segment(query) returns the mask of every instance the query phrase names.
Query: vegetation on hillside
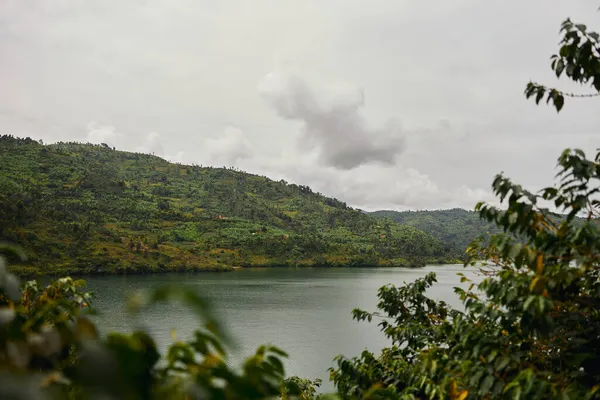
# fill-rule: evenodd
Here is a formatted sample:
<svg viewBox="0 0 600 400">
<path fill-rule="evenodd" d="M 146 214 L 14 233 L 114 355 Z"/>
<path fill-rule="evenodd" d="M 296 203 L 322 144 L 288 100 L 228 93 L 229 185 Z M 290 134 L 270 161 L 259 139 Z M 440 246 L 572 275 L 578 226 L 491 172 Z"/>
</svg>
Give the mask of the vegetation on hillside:
<svg viewBox="0 0 600 400">
<path fill-rule="evenodd" d="M 190 269 L 226 270 L 236 266 L 378 266 L 383 265 L 418 266 L 428 262 L 448 261 L 449 249 L 439 240 L 415 228 L 377 220 L 334 199 L 315 193 L 309 188 L 229 169 L 174 164 L 152 155 L 117 151 L 105 145 L 66 143 L 44 145 L 36 141 L 0 135 L 0 241 L 19 242 L 29 254 L 29 268 L 21 267 L 19 273 L 114 273 L 169 271 Z"/>
<path fill-rule="evenodd" d="M 492 223 L 481 219 L 476 212 L 457 208 L 444 210 L 398 211 L 383 210 L 369 213 L 376 218 L 388 218 L 400 224 L 411 226 L 428 233 L 452 247 L 457 256 L 464 254 L 464 251 L 472 241 L 482 236 L 485 237 L 496 234 L 503 230 Z"/>
<path fill-rule="evenodd" d="M 446 210 L 393 211 L 384 210 L 368 213 L 373 216 L 380 219 L 389 219 L 406 226 L 411 226 L 430 234 L 445 243 L 447 251 L 455 257 L 465 260 L 467 256 L 465 252 L 471 242 L 475 240 L 489 241 L 495 235 L 505 231 L 493 222 L 482 219 L 478 212 L 455 208 Z M 559 224 L 564 219 L 565 215 L 549 212 L 547 214 L 554 224 Z M 574 224 L 579 225 L 584 222 L 584 218 L 578 216 L 573 219 Z M 527 240 L 521 234 L 515 233 L 511 237 Z"/>
</svg>

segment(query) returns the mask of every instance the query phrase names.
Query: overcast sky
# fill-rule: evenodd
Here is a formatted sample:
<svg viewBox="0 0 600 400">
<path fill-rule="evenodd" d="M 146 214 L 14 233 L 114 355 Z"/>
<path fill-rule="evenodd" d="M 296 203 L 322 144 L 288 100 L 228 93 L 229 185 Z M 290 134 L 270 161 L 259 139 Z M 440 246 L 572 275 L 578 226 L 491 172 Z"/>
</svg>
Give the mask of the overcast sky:
<svg viewBox="0 0 600 400">
<path fill-rule="evenodd" d="M 109 144 L 125 150 L 151 152 L 173 161 L 221 166 L 226 165 L 304 185 L 363 209 L 433 209 L 459 206 L 471 209 L 479 199 L 488 200 L 493 175 L 502 171 L 527 187 L 540 188 L 551 182 L 557 157 L 565 147 L 579 147 L 590 153 L 600 146 L 600 99 L 569 101 L 559 116 L 551 107 L 537 107 L 522 94 L 529 79 L 573 89 L 565 83 L 554 80 L 548 59 L 557 49 L 559 25 L 567 16 L 600 32 L 600 17 L 596 0 L 295 0 L 176 0 L 110 0 L 45 1 L 1 0 L 0 7 L 0 132 L 52 142 L 70 140 Z"/>
</svg>

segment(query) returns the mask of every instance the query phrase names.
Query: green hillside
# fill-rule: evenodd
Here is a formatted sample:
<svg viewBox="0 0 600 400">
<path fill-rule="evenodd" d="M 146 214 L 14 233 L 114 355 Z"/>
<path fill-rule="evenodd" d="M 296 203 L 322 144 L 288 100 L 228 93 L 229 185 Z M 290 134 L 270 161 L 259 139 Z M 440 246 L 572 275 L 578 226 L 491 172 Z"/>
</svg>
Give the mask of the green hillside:
<svg viewBox="0 0 600 400">
<path fill-rule="evenodd" d="M 0 135 L 0 240 L 21 243 L 29 257 L 27 264 L 19 267 L 20 273 L 125 273 L 176 270 L 225 270 L 240 266 L 343 266 L 422 265 L 426 262 L 446 262 L 450 254 L 447 247 L 440 240 L 411 226 L 381 221 L 349 207 L 343 202 L 315 193 L 309 188 L 229 169 L 172 164 L 156 156 L 114 150 L 105 145 L 66 143 L 44 145 L 32 139 L 21 139 Z"/>
<path fill-rule="evenodd" d="M 369 214 L 375 217 L 382 218 L 388 218 L 401 224 L 411 226 L 429 233 L 438 239 L 451 246 L 456 250 L 457 254 L 464 253 L 470 242 L 481 235 L 501 233 L 501 230 L 494 225 L 482 220 L 476 212 L 457 208 L 446 210 L 422 211 L 376 211 Z"/>
<path fill-rule="evenodd" d="M 480 218 L 478 212 L 456 208 L 444 210 L 398 211 L 383 210 L 367 213 L 383 221 L 391 220 L 405 226 L 411 226 L 430 234 L 446 244 L 447 253 L 459 258 L 464 256 L 465 250 L 473 240 L 481 236 L 485 238 L 502 232 L 501 228 Z M 566 216 L 554 213 L 549 213 L 550 219 L 557 224 Z M 573 224 L 580 227 L 586 219 L 582 217 L 575 217 Z"/>
</svg>

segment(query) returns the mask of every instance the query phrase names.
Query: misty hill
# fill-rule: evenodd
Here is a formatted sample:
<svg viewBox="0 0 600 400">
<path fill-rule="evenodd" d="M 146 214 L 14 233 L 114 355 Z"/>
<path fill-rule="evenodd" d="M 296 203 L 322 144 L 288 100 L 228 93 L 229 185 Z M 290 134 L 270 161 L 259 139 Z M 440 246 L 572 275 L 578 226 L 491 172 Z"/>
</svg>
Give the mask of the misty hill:
<svg viewBox="0 0 600 400">
<path fill-rule="evenodd" d="M 105 145 L 66 143 L 44 145 L 32 139 L 22 139 L 0 135 L 0 240 L 16 242 L 23 246 L 29 257 L 27 264 L 20 267 L 21 273 L 53 272 L 119 273 L 173 270 L 226 270 L 238 266 L 338 266 L 422 265 L 426 262 L 445 262 L 450 255 L 449 248 L 431 235 L 411 226 L 384 222 L 351 208 L 342 202 L 313 192 L 310 188 L 229 169 L 173 164 L 155 156 L 114 150 Z"/>
<path fill-rule="evenodd" d="M 493 234 L 500 233 L 501 229 L 494 225 L 480 219 L 478 213 L 458 208 L 453 209 L 429 211 L 377 211 L 369 213 L 372 216 L 379 218 L 388 218 L 401 224 L 411 226 L 429 233 L 435 237 L 452 246 L 458 251 L 462 253 L 468 246 L 470 242 L 479 236 L 487 234 Z"/>
</svg>

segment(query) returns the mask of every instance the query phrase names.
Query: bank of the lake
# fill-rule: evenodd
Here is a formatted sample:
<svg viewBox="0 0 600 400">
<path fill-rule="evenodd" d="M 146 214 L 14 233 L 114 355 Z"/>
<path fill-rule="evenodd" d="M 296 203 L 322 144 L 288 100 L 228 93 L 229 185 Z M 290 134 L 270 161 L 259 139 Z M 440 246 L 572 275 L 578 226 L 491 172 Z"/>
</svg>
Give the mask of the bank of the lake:
<svg viewBox="0 0 600 400">
<path fill-rule="evenodd" d="M 113 261 L 110 268 L 103 267 L 101 261 L 79 265 L 52 264 L 50 269 L 47 264 L 42 267 L 36 264 L 22 263 L 11 264 L 8 268 L 10 272 L 24 279 L 33 279 L 43 277 L 58 277 L 67 276 L 78 277 L 99 276 L 137 275 L 160 274 L 214 272 L 230 272 L 243 269 L 274 268 L 282 268 L 286 269 L 293 268 L 422 268 L 426 265 L 445 265 L 462 263 L 461 259 L 449 258 L 432 261 L 408 261 L 403 259 L 381 260 L 376 264 L 366 265 L 345 260 L 333 262 L 317 263 L 309 263 L 305 262 L 297 263 L 290 262 L 284 263 L 272 262 L 264 264 L 248 265 L 208 264 L 191 264 L 170 266 L 145 264 L 141 257 L 136 263 L 119 265 Z"/>
<path fill-rule="evenodd" d="M 198 324 L 189 311 L 178 304 L 157 305 L 144 315 L 144 320 L 134 319 L 123 310 L 123 302 L 127 294 L 137 289 L 154 288 L 167 284 L 175 284 L 191 288 L 211 301 L 216 311 L 229 328 L 238 345 L 231 358 L 236 362 L 264 343 L 274 344 L 289 352 L 290 358 L 286 364 L 288 374 L 314 378 L 319 377 L 324 380 L 325 388 L 329 388 L 327 368 L 333 365 L 333 358 L 340 353 L 349 356 L 357 355 L 365 348 L 376 351 L 386 345 L 386 340 L 374 323 L 357 323 L 351 319 L 351 310 L 356 307 L 376 309 L 378 288 L 389 283 L 400 285 L 435 271 L 439 280 L 430 293 L 435 298 L 460 307 L 460 303 L 452 288 L 460 285 L 459 271 L 474 276 L 474 271 L 459 265 L 443 265 L 417 269 L 399 268 L 281 268 L 243 269 L 230 273 L 199 274 L 195 273 L 113 276 L 95 276 L 87 278 L 89 288 L 95 293 L 95 305 L 101 314 L 95 318 L 103 331 L 128 331 L 140 325 L 147 327 L 163 350 L 172 342 L 171 331 L 176 328 L 177 337 L 186 339 Z"/>
</svg>

